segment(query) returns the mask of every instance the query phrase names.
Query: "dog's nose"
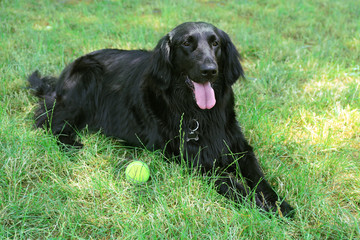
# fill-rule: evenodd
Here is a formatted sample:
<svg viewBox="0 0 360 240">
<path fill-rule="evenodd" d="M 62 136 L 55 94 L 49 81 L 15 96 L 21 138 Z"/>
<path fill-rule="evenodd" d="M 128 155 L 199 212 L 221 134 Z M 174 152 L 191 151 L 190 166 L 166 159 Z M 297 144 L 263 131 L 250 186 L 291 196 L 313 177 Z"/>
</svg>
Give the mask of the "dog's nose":
<svg viewBox="0 0 360 240">
<path fill-rule="evenodd" d="M 218 72 L 216 65 L 212 64 L 208 64 L 201 66 L 200 71 L 202 76 L 207 78 L 211 78 L 216 76 Z"/>
</svg>

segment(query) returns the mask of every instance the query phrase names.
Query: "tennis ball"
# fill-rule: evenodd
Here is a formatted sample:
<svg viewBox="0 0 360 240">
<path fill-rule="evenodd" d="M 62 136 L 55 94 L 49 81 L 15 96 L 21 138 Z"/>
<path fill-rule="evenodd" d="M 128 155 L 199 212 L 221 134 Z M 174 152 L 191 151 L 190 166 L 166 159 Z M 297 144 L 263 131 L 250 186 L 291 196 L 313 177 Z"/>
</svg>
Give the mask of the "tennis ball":
<svg viewBox="0 0 360 240">
<path fill-rule="evenodd" d="M 141 161 L 133 161 L 126 167 L 125 174 L 127 180 L 136 183 L 142 183 L 147 182 L 150 176 L 150 172 L 149 168 L 146 163 L 145 163 Z"/>
</svg>

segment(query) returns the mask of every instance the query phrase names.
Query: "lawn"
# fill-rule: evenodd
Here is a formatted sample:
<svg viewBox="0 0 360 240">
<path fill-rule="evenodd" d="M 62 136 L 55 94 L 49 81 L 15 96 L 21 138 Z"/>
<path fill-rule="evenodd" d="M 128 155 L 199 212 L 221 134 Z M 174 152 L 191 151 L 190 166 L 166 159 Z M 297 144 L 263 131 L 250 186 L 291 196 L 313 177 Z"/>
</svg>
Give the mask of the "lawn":
<svg viewBox="0 0 360 240">
<path fill-rule="evenodd" d="M 126 0 L 122 1 L 70 0 L 0 0 L 0 239 L 275 239 L 360 239 L 360 0 L 253 1 L 194 1 Z M 50 134 L 34 128 L 33 113 L 37 101 L 27 89 L 26 77 L 37 68 L 42 74 L 57 76 L 66 65 L 81 55 L 101 48 L 153 49 L 160 38 L 177 25 L 186 21 L 204 21 L 212 23 L 229 34 L 242 56 L 242 63 L 246 72 L 246 79 L 234 84 L 237 116 L 247 138 L 254 148 L 267 178 L 273 186 L 297 211 L 293 220 L 262 213 L 258 208 L 246 205 L 239 206 L 217 194 L 200 175 L 189 173 L 184 166 L 165 161 L 160 154 L 138 149 L 124 148 L 119 140 L 107 138 L 100 133 L 80 132 L 80 137 L 85 146 L 82 150 L 61 151 Z M 138 158 L 149 164 L 152 179 L 144 185 L 135 185 L 125 180 L 124 165 Z"/>
</svg>

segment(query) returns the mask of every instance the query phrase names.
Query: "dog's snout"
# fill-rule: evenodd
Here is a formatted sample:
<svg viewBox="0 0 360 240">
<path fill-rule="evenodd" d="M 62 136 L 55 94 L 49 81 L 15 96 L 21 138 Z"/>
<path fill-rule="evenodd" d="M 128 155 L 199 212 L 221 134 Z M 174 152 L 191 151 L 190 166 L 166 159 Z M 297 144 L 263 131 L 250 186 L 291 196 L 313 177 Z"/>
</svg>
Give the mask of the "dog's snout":
<svg viewBox="0 0 360 240">
<path fill-rule="evenodd" d="M 201 66 L 200 71 L 202 76 L 208 78 L 212 78 L 216 76 L 218 72 L 217 66 L 214 64 L 205 64 Z"/>
</svg>

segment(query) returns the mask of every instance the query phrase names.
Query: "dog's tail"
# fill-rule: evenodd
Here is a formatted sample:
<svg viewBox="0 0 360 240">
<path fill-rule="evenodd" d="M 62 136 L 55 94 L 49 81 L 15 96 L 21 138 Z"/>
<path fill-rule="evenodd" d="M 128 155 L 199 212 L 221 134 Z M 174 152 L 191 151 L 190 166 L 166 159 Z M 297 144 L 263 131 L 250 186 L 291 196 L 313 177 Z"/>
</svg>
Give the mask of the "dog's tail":
<svg viewBox="0 0 360 240">
<path fill-rule="evenodd" d="M 29 86 L 30 84 L 29 89 L 31 90 L 34 95 L 40 98 L 45 98 L 45 96 L 50 96 L 54 95 L 55 91 L 55 84 L 57 80 L 56 78 L 52 77 L 41 77 L 39 71 L 34 71 L 28 78 Z"/>
<path fill-rule="evenodd" d="M 56 91 L 55 87 L 56 85 L 57 79 L 53 77 L 42 77 L 38 71 L 35 71 L 28 77 L 29 87 L 28 87 L 31 91 L 33 95 L 37 96 L 39 98 L 39 102 L 38 107 L 35 112 L 35 123 L 36 127 L 51 127 L 52 117 L 55 105 L 56 99 Z"/>
</svg>

